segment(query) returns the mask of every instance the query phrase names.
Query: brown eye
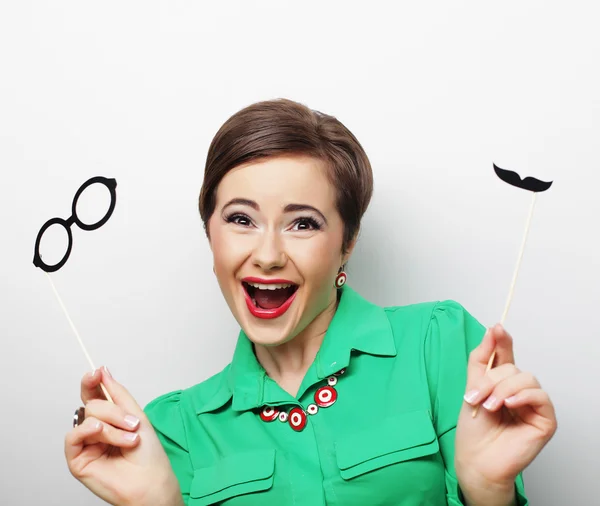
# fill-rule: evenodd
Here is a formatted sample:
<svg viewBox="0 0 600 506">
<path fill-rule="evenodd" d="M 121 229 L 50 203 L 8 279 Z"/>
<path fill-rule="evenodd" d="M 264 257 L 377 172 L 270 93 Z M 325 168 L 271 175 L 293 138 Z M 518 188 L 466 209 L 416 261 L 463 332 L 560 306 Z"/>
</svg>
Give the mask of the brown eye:
<svg viewBox="0 0 600 506">
<path fill-rule="evenodd" d="M 322 225 L 314 219 L 310 217 L 303 217 L 298 219 L 294 223 L 294 230 L 300 230 L 298 231 L 309 230 L 320 230 Z"/>
<path fill-rule="evenodd" d="M 243 214 L 236 213 L 225 218 L 227 223 L 232 223 L 243 226 L 249 226 L 251 225 L 251 221 L 249 217 Z"/>
</svg>

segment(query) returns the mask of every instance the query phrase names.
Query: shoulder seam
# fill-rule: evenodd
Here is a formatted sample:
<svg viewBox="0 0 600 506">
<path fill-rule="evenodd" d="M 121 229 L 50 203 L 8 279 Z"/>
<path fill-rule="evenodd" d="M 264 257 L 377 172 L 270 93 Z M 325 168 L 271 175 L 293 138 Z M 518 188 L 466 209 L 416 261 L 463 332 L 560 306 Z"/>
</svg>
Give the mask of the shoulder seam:
<svg viewBox="0 0 600 506">
<path fill-rule="evenodd" d="M 182 413 L 183 407 L 181 404 L 183 404 L 184 400 L 185 390 L 182 390 L 180 398 L 179 415 L 183 429 L 183 433 L 185 441 L 185 447 L 184 449 L 189 453 L 188 431 L 185 420 Z M 191 456 L 190 458 L 190 463 L 191 461 Z"/>
<path fill-rule="evenodd" d="M 383 308 L 386 313 L 393 313 L 399 310 L 411 308 L 415 308 L 421 306 L 433 305 L 433 310 L 439 305 L 441 301 L 422 301 L 424 302 L 419 302 L 397 306 L 388 306 Z"/>
<path fill-rule="evenodd" d="M 434 318 L 435 312 L 438 307 L 441 303 L 441 301 L 437 301 L 433 306 L 429 318 L 423 341 L 423 351 L 425 357 L 426 355 L 427 343 L 429 339 L 431 326 Z M 432 412 L 432 416 L 437 412 L 436 407 L 438 399 L 438 389 L 440 378 L 440 367 L 438 367 L 436 382 L 435 398 L 430 399 L 432 403 L 431 408 Z M 425 366 L 427 372 L 427 361 L 425 359 Z M 430 391 L 431 386 L 428 383 L 428 390 Z"/>
</svg>

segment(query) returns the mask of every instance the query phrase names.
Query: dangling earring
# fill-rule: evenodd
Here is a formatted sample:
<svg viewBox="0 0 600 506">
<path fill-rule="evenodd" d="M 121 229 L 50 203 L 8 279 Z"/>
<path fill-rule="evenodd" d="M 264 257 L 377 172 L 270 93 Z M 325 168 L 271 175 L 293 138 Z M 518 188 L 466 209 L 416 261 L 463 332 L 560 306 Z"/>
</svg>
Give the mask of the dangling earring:
<svg viewBox="0 0 600 506">
<path fill-rule="evenodd" d="M 340 269 L 340 271 L 336 277 L 335 282 L 335 287 L 339 289 L 346 283 L 347 279 L 347 275 L 344 270 L 342 265 Z"/>
</svg>

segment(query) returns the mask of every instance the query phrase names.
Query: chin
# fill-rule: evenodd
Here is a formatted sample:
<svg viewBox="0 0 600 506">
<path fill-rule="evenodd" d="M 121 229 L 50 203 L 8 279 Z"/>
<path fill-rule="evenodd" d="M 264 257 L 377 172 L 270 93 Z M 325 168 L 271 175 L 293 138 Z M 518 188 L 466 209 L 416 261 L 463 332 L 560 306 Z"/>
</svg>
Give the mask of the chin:
<svg viewBox="0 0 600 506">
<path fill-rule="evenodd" d="M 291 340 L 297 333 L 297 318 L 292 318 L 281 319 L 279 318 L 259 321 L 249 313 L 247 309 L 243 306 L 240 324 L 245 333 L 254 344 L 259 344 L 265 346 L 277 346 L 285 343 Z"/>
<path fill-rule="evenodd" d="M 293 339 L 295 334 L 290 333 L 283 329 L 271 328 L 258 328 L 257 326 L 250 323 L 245 325 L 243 328 L 250 341 L 255 344 L 267 347 L 275 347 L 283 344 Z"/>
</svg>

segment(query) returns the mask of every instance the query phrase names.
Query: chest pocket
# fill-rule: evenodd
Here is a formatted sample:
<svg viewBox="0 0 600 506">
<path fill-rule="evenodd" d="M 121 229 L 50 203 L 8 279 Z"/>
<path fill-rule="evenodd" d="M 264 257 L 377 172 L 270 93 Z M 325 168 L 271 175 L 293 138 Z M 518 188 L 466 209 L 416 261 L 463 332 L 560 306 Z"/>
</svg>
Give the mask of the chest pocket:
<svg viewBox="0 0 600 506">
<path fill-rule="evenodd" d="M 341 477 L 345 480 L 350 480 L 375 470 L 403 462 L 410 461 L 435 454 L 439 451 L 439 444 L 428 410 L 403 413 L 387 418 L 380 423 L 374 423 L 371 429 L 352 434 L 347 438 L 336 443 L 336 457 Z"/>
<path fill-rule="evenodd" d="M 275 465 L 275 450 L 263 450 L 238 454 L 219 459 L 213 466 L 196 469 L 191 484 L 189 506 L 204 506 L 218 504 L 226 500 L 236 498 L 241 499 L 231 504 L 255 504 L 258 499 L 255 494 L 260 492 L 269 490 L 273 485 Z"/>
</svg>

